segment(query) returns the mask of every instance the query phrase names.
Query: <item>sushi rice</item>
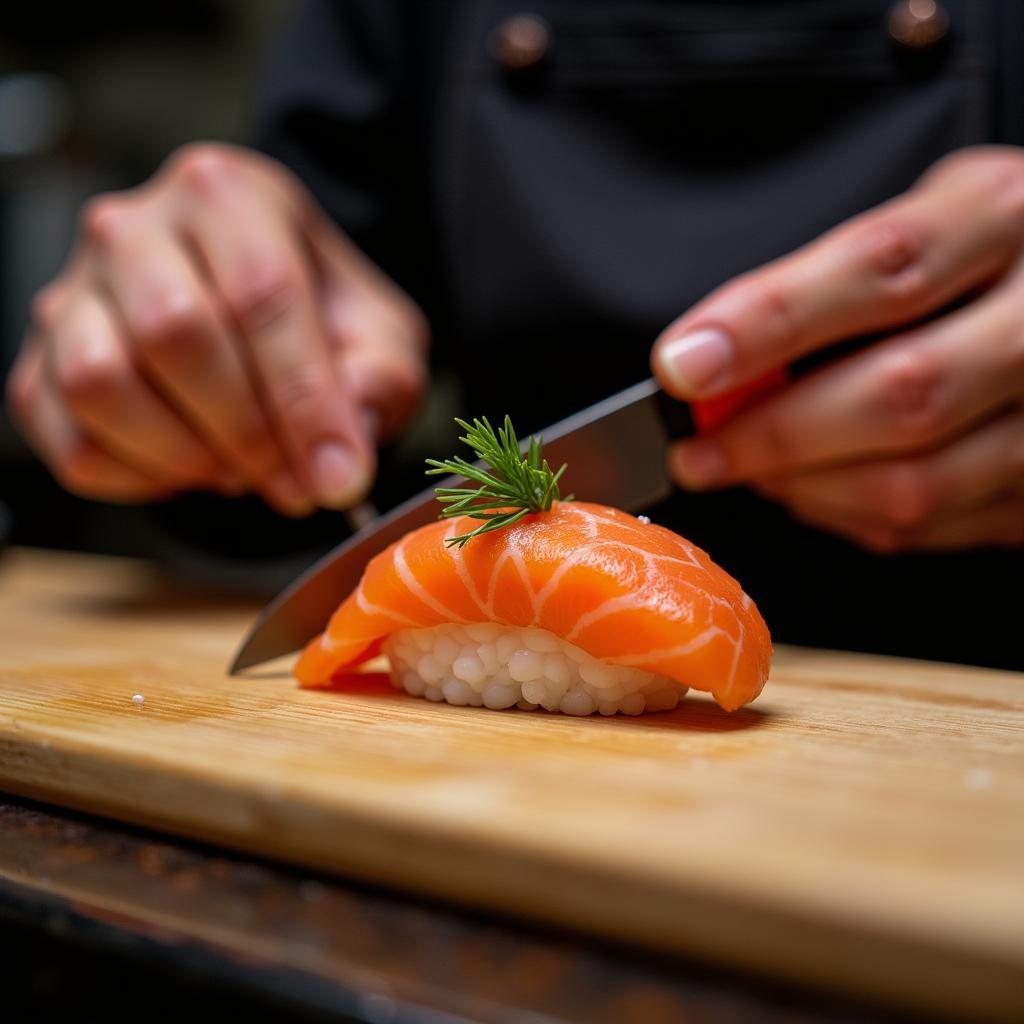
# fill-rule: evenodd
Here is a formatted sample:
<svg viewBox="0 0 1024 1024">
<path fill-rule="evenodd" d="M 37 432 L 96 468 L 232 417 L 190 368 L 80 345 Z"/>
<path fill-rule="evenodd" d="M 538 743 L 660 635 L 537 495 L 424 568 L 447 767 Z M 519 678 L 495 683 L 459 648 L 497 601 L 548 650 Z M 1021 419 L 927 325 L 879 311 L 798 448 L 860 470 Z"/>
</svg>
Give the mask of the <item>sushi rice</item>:
<svg viewBox="0 0 1024 1024">
<path fill-rule="evenodd" d="M 523 710 L 543 709 L 577 716 L 631 714 L 673 709 L 689 688 L 665 676 L 598 659 L 547 630 L 535 627 L 520 628 L 493 622 L 465 624 L 450 623 L 424 628 L 408 628 L 391 633 L 381 650 L 390 659 L 392 684 L 412 695 L 456 705 L 483 706 L 496 710 L 516 707 Z"/>
</svg>

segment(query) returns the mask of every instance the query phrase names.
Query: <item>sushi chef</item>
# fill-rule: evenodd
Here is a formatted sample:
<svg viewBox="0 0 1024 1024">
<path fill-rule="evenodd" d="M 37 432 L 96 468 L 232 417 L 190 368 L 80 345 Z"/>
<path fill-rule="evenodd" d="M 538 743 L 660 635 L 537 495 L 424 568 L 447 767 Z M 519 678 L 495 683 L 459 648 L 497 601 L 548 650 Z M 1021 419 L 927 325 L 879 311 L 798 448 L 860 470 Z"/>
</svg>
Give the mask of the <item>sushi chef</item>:
<svg viewBox="0 0 1024 1024">
<path fill-rule="evenodd" d="M 1021 575 L 1024 534 L 1024 148 L 1024 80 L 1019 59 L 1024 7 L 1013 0 L 841 0 L 835 3 L 529 2 L 404 3 L 394 0 L 305 3 L 279 44 L 263 85 L 252 150 L 203 141 L 174 153 L 148 183 L 86 204 L 76 246 L 61 274 L 39 293 L 8 395 L 23 432 L 65 487 L 96 499 L 143 504 L 202 489 L 227 496 L 197 519 L 237 523 L 243 491 L 257 494 L 283 518 L 354 506 L 374 487 L 379 445 L 401 433 L 436 372 L 457 372 L 468 415 L 510 413 L 523 430 L 537 428 L 653 372 L 679 401 L 713 398 L 755 384 L 754 401 L 714 431 L 675 444 L 667 458 L 681 492 L 658 513 L 746 581 L 778 639 L 996 664 L 1024 661 L 1018 610 L 1000 591 Z"/>
</svg>

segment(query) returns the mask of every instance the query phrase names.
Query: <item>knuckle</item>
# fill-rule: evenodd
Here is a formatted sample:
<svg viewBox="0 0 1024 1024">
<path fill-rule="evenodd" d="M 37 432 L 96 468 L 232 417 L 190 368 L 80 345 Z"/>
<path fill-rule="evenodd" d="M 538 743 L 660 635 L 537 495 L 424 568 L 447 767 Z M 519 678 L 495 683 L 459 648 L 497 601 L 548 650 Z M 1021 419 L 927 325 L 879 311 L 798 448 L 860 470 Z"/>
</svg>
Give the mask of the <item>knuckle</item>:
<svg viewBox="0 0 1024 1024">
<path fill-rule="evenodd" d="M 33 297 L 30 304 L 30 320 L 33 326 L 43 333 L 47 333 L 53 328 L 58 315 L 60 304 L 60 293 L 58 287 L 54 284 L 43 286 Z"/>
<path fill-rule="evenodd" d="M 59 361 L 56 367 L 57 385 L 65 402 L 72 411 L 92 413 L 99 411 L 107 411 L 124 396 L 130 385 L 130 374 L 127 365 L 111 351 L 85 346 L 78 346 L 73 356 Z"/>
<path fill-rule="evenodd" d="M 303 291 L 303 284 L 299 272 L 294 268 L 282 262 L 262 266 L 245 276 L 244 284 L 237 288 L 227 299 L 232 314 L 246 335 L 257 335 L 263 333 L 286 319 L 299 302 Z"/>
<path fill-rule="evenodd" d="M 923 183 L 940 183 L 949 179 L 959 179 L 994 209 L 1000 211 L 1016 225 L 1024 227 L 1024 157 L 1017 147 L 994 145 L 979 145 L 958 150 L 938 161 L 923 179 Z"/>
<path fill-rule="evenodd" d="M 973 146 L 957 149 L 945 155 L 933 163 L 923 175 L 920 180 L 921 185 L 944 179 L 959 173 L 965 165 L 970 166 L 987 154 L 988 147 L 980 146 Z"/>
<path fill-rule="evenodd" d="M 218 192 L 225 184 L 233 181 L 237 177 L 238 162 L 231 148 L 221 144 L 210 142 L 195 142 L 180 148 L 170 159 L 168 165 L 168 175 L 186 188 L 205 195 Z"/>
<path fill-rule="evenodd" d="M 752 285 L 748 282 L 745 287 L 752 290 L 750 298 L 766 338 L 776 344 L 793 342 L 799 335 L 799 324 L 795 300 L 789 289 L 776 281 L 768 279 Z"/>
<path fill-rule="evenodd" d="M 917 309 L 927 300 L 930 282 L 923 257 L 926 247 L 924 235 L 920 228 L 903 219 L 890 216 L 871 218 L 861 226 L 855 242 L 861 250 L 864 262 L 877 281 L 882 293 L 883 300 L 903 308 L 909 307 Z"/>
<path fill-rule="evenodd" d="M 905 219 L 887 215 L 869 218 L 860 225 L 862 246 L 869 266 L 881 274 L 888 275 L 899 273 L 920 260 L 924 247 L 921 231 Z"/>
<path fill-rule="evenodd" d="M 165 294 L 153 300 L 138 321 L 132 325 L 132 334 L 143 356 L 160 361 L 190 359 L 206 354 L 209 334 L 206 330 L 204 311 L 196 297 L 182 292 Z"/>
<path fill-rule="evenodd" d="M 129 227 L 132 217 L 130 203 L 122 193 L 108 193 L 96 196 L 86 202 L 82 209 L 80 230 L 82 235 L 93 244 L 104 247 L 115 244 L 121 240 Z"/>
<path fill-rule="evenodd" d="M 938 496 L 933 485 L 921 467 L 911 462 L 900 462 L 880 470 L 874 487 L 871 504 L 873 509 L 892 527 L 917 527 L 925 524 L 936 510 Z"/>
<path fill-rule="evenodd" d="M 877 390 L 882 422 L 887 428 L 890 440 L 897 444 L 914 446 L 927 444 L 939 438 L 947 426 L 948 413 L 944 373 L 941 366 L 931 357 L 920 351 L 909 350 L 891 354 L 880 368 Z"/>
<path fill-rule="evenodd" d="M 1018 157 L 1015 147 L 992 144 L 980 144 L 958 148 L 945 155 L 934 163 L 924 175 L 922 180 L 927 181 L 960 174 L 969 174 L 973 176 L 984 172 L 985 167 L 990 163 L 1011 160 Z"/>
</svg>

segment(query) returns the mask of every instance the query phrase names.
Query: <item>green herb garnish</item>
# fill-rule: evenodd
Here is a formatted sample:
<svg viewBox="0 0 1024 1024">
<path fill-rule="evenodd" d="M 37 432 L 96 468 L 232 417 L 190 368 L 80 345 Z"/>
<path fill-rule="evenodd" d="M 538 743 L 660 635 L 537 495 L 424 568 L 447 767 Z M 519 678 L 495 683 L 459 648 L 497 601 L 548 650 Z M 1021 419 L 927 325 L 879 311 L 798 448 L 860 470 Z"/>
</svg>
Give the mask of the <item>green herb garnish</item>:
<svg viewBox="0 0 1024 1024">
<path fill-rule="evenodd" d="M 542 456 L 542 438 L 532 436 L 525 456 L 522 452 L 511 421 L 507 415 L 502 426 L 496 433 L 486 418 L 473 420 L 472 424 L 458 418 L 455 422 L 466 432 L 461 438 L 493 472 L 477 467 L 459 456 L 443 461 L 428 459 L 427 475 L 458 475 L 476 483 L 477 487 L 439 487 L 435 489 L 438 500 L 446 506 L 438 518 L 447 519 L 462 515 L 483 521 L 483 525 L 468 533 L 446 539 L 446 545 L 461 547 L 473 537 L 511 525 L 530 513 L 550 511 L 553 501 L 572 501 L 572 495 L 561 498 L 558 484 L 566 468 L 565 464 L 553 472 Z"/>
</svg>

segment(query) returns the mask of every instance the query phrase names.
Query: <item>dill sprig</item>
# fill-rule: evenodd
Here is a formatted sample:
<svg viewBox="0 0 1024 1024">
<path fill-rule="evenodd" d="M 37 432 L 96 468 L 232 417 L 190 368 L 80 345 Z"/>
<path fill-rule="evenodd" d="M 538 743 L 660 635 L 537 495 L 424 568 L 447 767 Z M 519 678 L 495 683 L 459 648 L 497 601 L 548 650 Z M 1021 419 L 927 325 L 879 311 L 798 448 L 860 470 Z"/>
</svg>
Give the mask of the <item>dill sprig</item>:
<svg viewBox="0 0 1024 1024">
<path fill-rule="evenodd" d="M 511 421 L 507 415 L 496 433 L 486 418 L 474 419 L 472 423 L 459 419 L 455 421 L 466 433 L 460 438 L 492 472 L 471 463 L 459 456 L 443 461 L 428 459 L 427 475 L 458 475 L 477 485 L 468 487 L 439 487 L 434 490 L 438 499 L 445 507 L 439 518 L 446 519 L 464 515 L 483 522 L 481 526 L 468 533 L 446 539 L 446 545 L 461 547 L 474 537 L 511 525 L 530 513 L 549 511 L 554 501 L 573 499 L 571 495 L 561 498 L 558 484 L 567 467 L 563 465 L 554 472 L 542 455 L 542 438 L 532 437 L 524 456 Z"/>
</svg>

